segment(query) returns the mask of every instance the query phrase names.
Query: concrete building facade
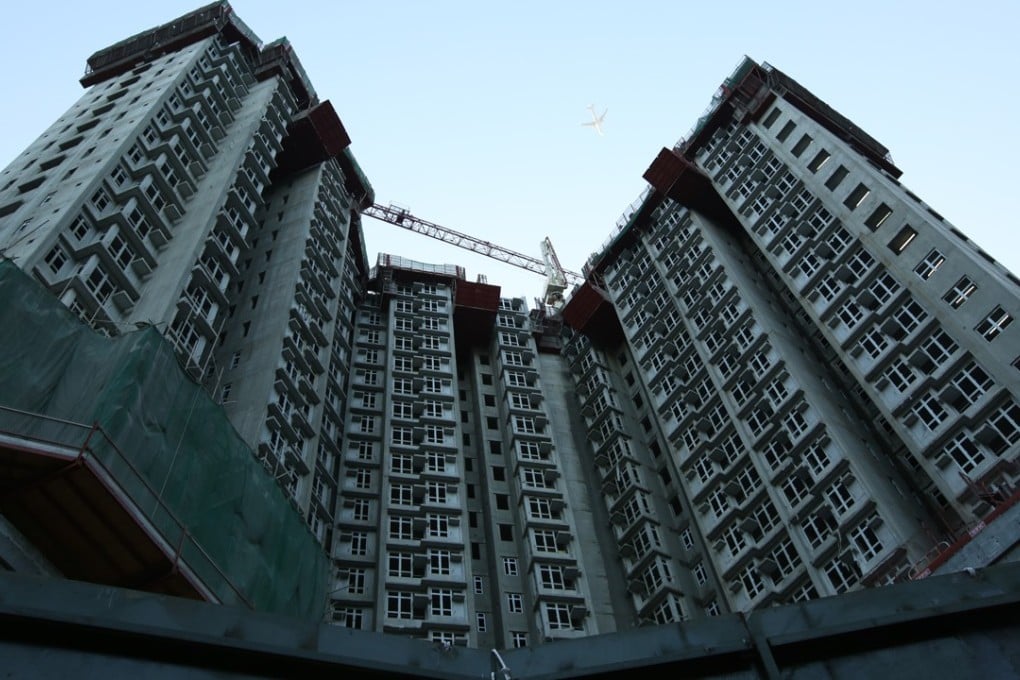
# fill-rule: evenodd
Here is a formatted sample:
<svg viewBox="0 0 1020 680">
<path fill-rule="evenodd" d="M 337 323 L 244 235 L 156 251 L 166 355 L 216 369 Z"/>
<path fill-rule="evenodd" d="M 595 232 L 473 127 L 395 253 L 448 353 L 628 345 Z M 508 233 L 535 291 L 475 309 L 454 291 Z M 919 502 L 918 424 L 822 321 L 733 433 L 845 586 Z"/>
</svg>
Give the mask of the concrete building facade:
<svg viewBox="0 0 1020 680">
<path fill-rule="evenodd" d="M 512 648 L 807 600 L 912 578 L 940 547 L 1015 497 L 1020 431 L 1019 282 L 904 187 L 886 149 L 780 71 L 745 59 L 688 137 L 658 155 L 645 176 L 650 184 L 585 268 L 586 279 L 561 310 L 535 308 L 489 284 L 469 281 L 462 268 L 381 255 L 370 270 L 359 213 L 374 201 L 336 111 L 318 97 L 285 40 L 262 45 L 225 3 L 216 3 L 92 55 L 83 97 L 0 175 L 0 244 L 10 257 L 97 331 L 112 336 L 144 323 L 161 329 L 192 378 L 203 383 L 333 561 L 324 616 L 337 625 L 476 647 Z"/>
<path fill-rule="evenodd" d="M 0 238 L 6 255 L 35 276 L 96 331 L 112 336 L 144 324 L 156 325 L 174 345 L 186 370 L 221 401 L 238 430 L 304 515 L 320 543 L 330 539 L 336 488 L 333 469 L 344 410 L 341 402 L 350 361 L 351 315 L 367 270 L 357 206 L 371 204 L 370 189 L 348 148 L 349 139 L 330 103 L 320 101 L 285 39 L 264 45 L 222 1 L 93 54 L 82 84 L 88 88 L 80 100 L 0 175 Z"/>
<path fill-rule="evenodd" d="M 1014 495 L 1017 477 L 1018 358 L 1011 324 L 1018 311 L 1018 281 L 898 182 L 899 173 L 883 147 L 783 73 L 746 58 L 723 86 L 693 134 L 661 152 L 645 175 L 651 185 L 620 223 L 609 243 L 587 263 L 588 287 L 574 296 L 564 315 L 583 332 L 568 343 L 599 463 L 606 487 L 615 488 L 621 478 L 641 479 L 642 468 L 659 471 L 652 495 L 668 498 L 671 513 L 653 512 L 645 521 L 626 500 L 620 522 L 635 533 L 643 521 L 654 546 L 659 522 L 680 533 L 682 547 L 674 562 L 691 569 L 696 587 L 671 573 L 686 608 L 743 610 L 909 578 L 932 554 Z M 668 597 L 668 579 L 656 579 L 652 570 L 630 572 Z"/>
</svg>

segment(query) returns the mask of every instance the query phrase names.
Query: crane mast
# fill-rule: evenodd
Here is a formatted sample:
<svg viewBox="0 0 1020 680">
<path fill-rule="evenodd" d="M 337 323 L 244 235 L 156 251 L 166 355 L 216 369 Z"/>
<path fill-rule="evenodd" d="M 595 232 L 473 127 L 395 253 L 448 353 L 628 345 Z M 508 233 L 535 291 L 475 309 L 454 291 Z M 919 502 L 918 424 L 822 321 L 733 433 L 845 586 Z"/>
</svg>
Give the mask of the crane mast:
<svg viewBox="0 0 1020 680">
<path fill-rule="evenodd" d="M 400 227 L 535 273 L 546 276 L 545 303 L 557 307 L 562 304 L 564 292 L 569 285 L 583 282 L 584 277 L 577 273 L 563 269 L 548 236 L 541 243 L 542 259 L 536 258 L 416 217 L 407 209 L 394 204 L 387 205 L 374 204 L 364 210 L 363 214 Z"/>
</svg>

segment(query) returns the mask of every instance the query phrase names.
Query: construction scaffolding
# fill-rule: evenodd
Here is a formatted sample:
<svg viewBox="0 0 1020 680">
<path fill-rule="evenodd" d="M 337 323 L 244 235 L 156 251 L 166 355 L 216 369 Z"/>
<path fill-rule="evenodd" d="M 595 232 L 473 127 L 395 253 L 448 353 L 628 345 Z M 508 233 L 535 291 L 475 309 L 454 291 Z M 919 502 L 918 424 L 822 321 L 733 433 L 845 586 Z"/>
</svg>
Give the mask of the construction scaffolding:
<svg viewBox="0 0 1020 680">
<path fill-rule="evenodd" d="M 153 326 L 107 339 L 81 323 L 50 294 L 9 261 L 0 262 L 0 410 L 0 511 L 52 564 L 69 578 L 245 606 L 263 611 L 320 618 L 326 601 L 328 559 L 303 521 L 236 432 L 219 405 L 184 373 L 171 346 Z"/>
</svg>

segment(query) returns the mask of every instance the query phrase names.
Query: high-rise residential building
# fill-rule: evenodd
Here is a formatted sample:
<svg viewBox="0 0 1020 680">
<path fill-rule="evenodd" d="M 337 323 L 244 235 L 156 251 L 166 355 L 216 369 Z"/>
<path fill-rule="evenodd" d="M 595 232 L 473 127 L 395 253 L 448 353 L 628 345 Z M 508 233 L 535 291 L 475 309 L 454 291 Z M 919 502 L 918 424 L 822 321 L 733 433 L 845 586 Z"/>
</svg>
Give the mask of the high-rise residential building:
<svg viewBox="0 0 1020 680">
<path fill-rule="evenodd" d="M 582 436 L 566 363 L 558 353 L 543 353 L 535 334 L 543 331 L 521 298 L 503 298 L 497 286 L 468 281 L 462 268 L 427 264 L 381 254 L 356 317 L 347 427 L 339 478 L 338 533 L 332 552 L 340 571 L 332 596 L 331 618 L 340 624 L 472 645 L 502 648 L 614 630 L 616 617 L 605 572 L 608 531 L 592 514 L 587 446 Z"/>
<path fill-rule="evenodd" d="M 351 313 L 367 271 L 357 208 L 371 204 L 371 189 L 348 148 L 350 140 L 329 101 L 320 102 L 301 65 L 285 39 L 264 45 L 224 2 L 218 2 L 102 50 L 89 57 L 83 96 L 0 175 L 0 239 L 5 255 L 34 276 L 96 331 L 113 336 L 145 323 L 157 326 L 174 345 L 186 370 L 219 398 L 240 434 L 299 507 L 322 543 L 332 522 L 332 453 L 319 433 L 340 430 L 342 417 L 336 410 L 348 369 Z"/>
<path fill-rule="evenodd" d="M 884 147 L 779 70 L 745 59 L 718 92 L 709 111 L 687 137 L 659 154 L 644 176 L 651 184 L 623 218 L 609 241 L 587 264 L 585 288 L 574 294 L 563 315 L 581 333 L 568 343 L 592 440 L 625 553 L 641 556 L 663 534 L 680 533 L 680 552 L 664 545 L 678 571 L 671 589 L 646 571 L 635 569 L 640 608 L 682 592 L 685 606 L 742 610 L 902 579 L 923 570 L 927 556 L 1013 496 L 1019 471 L 1016 461 L 1020 439 L 1020 360 L 1014 319 L 1020 311 L 1020 281 L 897 181 L 900 174 Z M 651 505 L 657 497 L 668 500 L 669 515 Z"/>
<path fill-rule="evenodd" d="M 453 265 L 434 265 L 382 254 L 370 270 L 359 213 L 374 201 L 336 111 L 318 96 L 286 41 L 263 44 L 221 1 L 90 56 L 83 97 L 0 175 L 0 242 L 3 252 L 95 330 L 112 337 L 147 324 L 163 332 L 193 380 L 200 381 L 301 516 L 332 563 L 323 616 L 337 625 L 481 647 L 510 648 L 816 598 L 917 576 L 940 547 L 1016 496 L 1020 434 L 1019 282 L 902 185 L 885 148 L 779 70 L 746 59 L 723 85 L 706 115 L 683 141 L 659 154 L 646 173 L 649 186 L 585 268 L 586 280 L 559 310 L 529 305 Z"/>
</svg>

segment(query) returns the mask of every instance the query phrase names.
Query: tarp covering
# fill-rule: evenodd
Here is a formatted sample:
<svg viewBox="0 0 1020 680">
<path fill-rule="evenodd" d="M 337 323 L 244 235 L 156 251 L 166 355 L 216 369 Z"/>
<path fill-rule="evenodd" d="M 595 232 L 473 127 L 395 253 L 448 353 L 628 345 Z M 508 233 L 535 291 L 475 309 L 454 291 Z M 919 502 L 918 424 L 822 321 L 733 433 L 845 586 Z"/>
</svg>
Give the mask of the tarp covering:
<svg viewBox="0 0 1020 680">
<path fill-rule="evenodd" d="M 0 260 L 0 404 L 19 410 L 101 427 L 108 437 L 92 437 L 89 448 L 171 546 L 181 545 L 183 560 L 224 603 L 248 602 L 257 610 L 321 619 L 326 601 L 328 558 L 296 511 L 233 428 L 223 410 L 183 372 L 170 344 L 152 327 L 107 339 L 80 322 L 49 293 L 12 263 Z M 0 427 L 8 431 L 72 445 L 82 445 L 82 429 L 0 411 Z M 181 531 L 165 507 L 186 527 L 191 540 L 181 542 Z"/>
</svg>

